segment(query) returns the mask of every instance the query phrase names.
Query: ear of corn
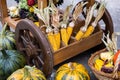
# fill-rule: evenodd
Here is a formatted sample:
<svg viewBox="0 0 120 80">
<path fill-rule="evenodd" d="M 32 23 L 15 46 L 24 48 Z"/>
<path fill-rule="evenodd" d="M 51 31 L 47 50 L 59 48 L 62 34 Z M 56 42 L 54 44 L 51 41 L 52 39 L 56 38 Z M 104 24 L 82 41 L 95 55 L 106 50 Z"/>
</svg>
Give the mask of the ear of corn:
<svg viewBox="0 0 120 80">
<path fill-rule="evenodd" d="M 60 37 L 60 33 L 58 32 L 59 33 L 54 33 L 54 37 L 56 41 L 57 49 L 61 48 L 60 47 L 60 42 L 61 44 L 60 39 L 61 41 Z"/>
<path fill-rule="evenodd" d="M 55 52 L 58 48 L 57 47 L 57 46 L 55 38 L 53 33 L 51 32 L 47 34 L 47 37 L 51 45 L 51 46 Z"/>
<path fill-rule="evenodd" d="M 60 32 L 61 31 L 62 42 L 63 41 L 66 46 L 68 45 L 68 34 L 66 28 L 61 28 Z"/>
<path fill-rule="evenodd" d="M 73 30 L 74 24 L 74 22 L 70 22 L 68 27 L 67 27 L 68 39 L 69 40 L 71 36 Z"/>
<path fill-rule="evenodd" d="M 76 35 L 75 38 L 76 40 L 80 40 L 84 34 L 84 31 L 83 33 L 80 29 L 79 31 Z"/>
<path fill-rule="evenodd" d="M 105 3 L 103 1 L 100 6 L 96 17 L 91 26 L 89 26 L 83 37 L 84 38 L 90 36 L 93 32 L 99 20 L 100 20 L 104 13 L 105 9 Z"/>
<path fill-rule="evenodd" d="M 94 27 L 93 26 L 89 26 L 85 33 L 84 34 L 82 38 L 85 38 L 89 36 L 93 33 L 94 29 Z"/>
<path fill-rule="evenodd" d="M 39 22 L 34 22 L 34 23 L 37 27 L 41 26 L 39 24 Z"/>
<path fill-rule="evenodd" d="M 76 34 L 75 38 L 77 39 L 75 40 L 80 40 L 83 36 L 86 31 L 89 24 L 92 18 L 93 13 L 95 8 L 96 8 L 97 4 L 95 3 L 92 7 L 88 9 L 87 15 L 84 26 L 82 27 L 81 27 L 80 31 Z"/>
<path fill-rule="evenodd" d="M 68 26 L 67 30 L 68 36 L 69 39 L 72 33 L 73 29 L 73 28 L 69 26 Z"/>
</svg>

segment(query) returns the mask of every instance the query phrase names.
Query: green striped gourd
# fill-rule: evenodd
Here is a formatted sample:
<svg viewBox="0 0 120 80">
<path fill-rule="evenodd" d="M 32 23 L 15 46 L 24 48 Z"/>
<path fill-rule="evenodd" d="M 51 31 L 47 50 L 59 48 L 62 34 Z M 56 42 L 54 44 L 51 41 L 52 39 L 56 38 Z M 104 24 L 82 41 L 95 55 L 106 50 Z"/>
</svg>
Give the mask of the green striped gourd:
<svg viewBox="0 0 120 80">
<path fill-rule="evenodd" d="M 38 69 L 34 66 L 32 66 L 34 67 L 26 66 L 24 68 L 16 70 L 16 71 L 9 76 L 7 80 L 46 80 L 46 79 L 42 71 Z"/>
<path fill-rule="evenodd" d="M 15 49 L 15 38 L 14 40 L 15 34 L 13 32 L 7 29 L 7 22 L 3 27 L 0 33 L 0 48 L 4 49 L 9 50 Z"/>
<path fill-rule="evenodd" d="M 90 78 L 88 72 L 85 67 L 81 64 L 74 62 L 70 62 L 68 63 L 67 63 L 59 67 L 56 73 L 55 80 L 90 80 Z"/>
<path fill-rule="evenodd" d="M 16 70 L 20 68 L 23 68 L 25 66 L 26 62 L 25 58 L 24 57 L 19 51 L 13 50 L 0 50 L 0 80 L 6 80 L 9 75 L 10 77 L 11 73 L 12 73 Z"/>
</svg>

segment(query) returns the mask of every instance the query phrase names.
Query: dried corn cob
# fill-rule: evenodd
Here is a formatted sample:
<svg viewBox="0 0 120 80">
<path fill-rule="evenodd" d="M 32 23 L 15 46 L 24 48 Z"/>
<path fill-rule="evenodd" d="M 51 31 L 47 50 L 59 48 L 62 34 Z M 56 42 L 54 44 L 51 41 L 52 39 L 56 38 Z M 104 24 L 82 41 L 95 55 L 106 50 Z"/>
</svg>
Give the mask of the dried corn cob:
<svg viewBox="0 0 120 80">
<path fill-rule="evenodd" d="M 54 37 L 56 41 L 57 49 L 57 51 L 60 47 L 61 40 L 60 42 L 61 38 L 60 40 L 60 32 L 56 32 L 55 34 L 54 32 Z"/>
<path fill-rule="evenodd" d="M 56 43 L 57 47 L 57 51 L 60 47 L 60 44 L 61 42 L 59 29 L 60 25 L 60 21 L 59 23 L 60 18 L 59 20 L 60 16 L 58 10 L 55 5 L 54 5 L 52 1 L 51 1 L 49 5 L 50 5 L 51 15 L 51 21 L 52 25 L 54 28 L 54 36 Z"/>
<path fill-rule="evenodd" d="M 91 35 L 95 28 L 93 26 L 89 26 L 86 31 L 82 37 L 83 38 L 85 38 Z"/>
<path fill-rule="evenodd" d="M 84 33 L 84 32 L 80 30 L 75 37 L 76 40 L 80 40 L 82 37 Z"/>
<path fill-rule="evenodd" d="M 70 22 L 68 27 L 67 28 L 68 38 L 69 40 L 72 33 L 74 25 L 74 22 Z"/>
<path fill-rule="evenodd" d="M 57 43 L 56 45 L 56 40 L 53 33 L 51 33 L 53 32 L 49 33 L 48 32 L 47 37 L 54 51 L 58 50 Z"/>
<path fill-rule="evenodd" d="M 75 19 L 71 22 L 70 22 L 68 27 L 67 28 L 68 38 L 69 40 L 72 33 L 75 23 L 75 22 L 82 11 L 83 7 L 83 6 L 87 4 L 87 2 L 84 3 L 82 2 L 80 3 L 76 6 L 74 11 L 72 15 L 73 15 L 73 19 Z"/>
<path fill-rule="evenodd" d="M 85 22 L 85 25 L 82 27 L 80 29 L 76 35 L 75 38 L 76 40 L 80 40 L 83 36 L 86 31 L 89 24 L 92 18 L 93 12 L 97 5 L 96 3 L 91 7 L 93 8 L 89 8 Z"/>
<path fill-rule="evenodd" d="M 68 39 L 67 26 L 69 18 L 70 8 L 71 10 L 72 5 L 69 6 L 68 5 L 63 15 L 63 21 L 61 23 L 61 27 L 60 31 L 62 40 L 65 45 L 68 45 L 68 40 L 70 39 Z"/>
<path fill-rule="evenodd" d="M 53 30 L 50 24 L 50 6 L 47 7 L 43 9 L 43 4 L 41 1 L 41 8 L 39 9 L 35 8 L 35 13 L 37 14 L 38 18 L 42 20 L 43 21 L 45 25 L 43 26 L 46 26 L 46 31 L 48 40 L 50 43 L 50 44 L 54 51 L 58 50 L 58 46 L 57 46 L 55 37 L 53 31 Z"/>
<path fill-rule="evenodd" d="M 61 35 L 62 40 L 67 47 L 68 44 L 68 34 L 66 28 L 62 28 L 60 29 Z"/>
<path fill-rule="evenodd" d="M 91 24 L 93 25 L 89 26 L 87 30 L 83 36 L 83 38 L 85 38 L 91 35 L 93 32 L 99 20 L 100 20 L 104 13 L 105 9 L 105 4 L 106 3 L 102 2 L 99 8 L 97 16 L 95 19 L 95 21 Z"/>
<path fill-rule="evenodd" d="M 51 46 L 52 47 L 54 51 L 58 50 L 57 43 L 56 45 L 56 40 L 51 27 L 47 27 L 47 29 L 46 29 L 48 41 L 50 42 Z"/>
</svg>

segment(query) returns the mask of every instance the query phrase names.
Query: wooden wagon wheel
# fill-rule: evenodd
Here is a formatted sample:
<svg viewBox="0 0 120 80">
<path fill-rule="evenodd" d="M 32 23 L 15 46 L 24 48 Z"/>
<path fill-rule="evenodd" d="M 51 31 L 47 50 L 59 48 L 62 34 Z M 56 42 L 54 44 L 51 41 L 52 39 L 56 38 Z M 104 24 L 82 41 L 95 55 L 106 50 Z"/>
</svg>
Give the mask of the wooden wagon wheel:
<svg viewBox="0 0 120 80">
<path fill-rule="evenodd" d="M 32 65 L 31 66 L 35 65 L 37 68 L 42 69 L 42 70 L 47 77 L 51 74 L 53 67 L 53 58 L 51 49 L 49 44 L 46 38 L 42 32 L 36 27 L 32 21 L 25 19 L 26 20 L 21 20 L 17 25 L 15 32 L 15 37 L 16 41 L 17 49 L 21 51 L 25 54 L 27 61 L 28 65 Z"/>
<path fill-rule="evenodd" d="M 99 21 L 99 22 L 102 21 L 104 21 L 102 22 L 106 25 L 101 27 L 101 28 L 106 35 L 109 31 L 111 36 L 114 30 L 113 27 L 113 22 L 111 17 L 107 9 L 105 9 L 105 11 L 102 17 Z M 86 1 L 89 3 L 85 5 L 84 8 L 90 7 L 90 6 L 94 4 L 94 2 L 97 2 L 99 4 L 98 7 L 100 4 L 100 3 L 94 0 L 83 0 L 79 2 L 75 5 L 77 6 L 79 3 L 83 2 L 87 2 Z M 84 11 L 82 13 L 85 18 L 86 16 L 86 15 Z"/>
</svg>

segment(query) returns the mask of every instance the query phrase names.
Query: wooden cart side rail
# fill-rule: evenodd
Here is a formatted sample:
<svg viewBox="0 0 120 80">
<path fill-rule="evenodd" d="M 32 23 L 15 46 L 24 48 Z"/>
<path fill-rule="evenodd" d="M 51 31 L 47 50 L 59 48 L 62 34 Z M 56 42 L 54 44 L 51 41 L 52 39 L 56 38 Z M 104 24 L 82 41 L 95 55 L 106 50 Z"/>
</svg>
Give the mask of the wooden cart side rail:
<svg viewBox="0 0 120 80">
<path fill-rule="evenodd" d="M 54 57 L 54 65 L 56 65 L 66 60 L 79 54 L 89 49 L 98 45 L 102 43 L 101 39 L 103 35 L 103 31 L 101 30 L 93 34 L 87 38 L 83 40 L 74 42 L 75 43 L 72 43 L 65 47 L 60 48 L 58 51 L 54 52 L 54 55 L 53 53 Z"/>
<path fill-rule="evenodd" d="M 7 9 L 7 5 L 6 0 L 0 0 L 0 19 L 3 25 L 4 21 L 5 23 L 4 18 L 8 16 Z"/>
<path fill-rule="evenodd" d="M 18 19 L 14 18 L 10 18 L 9 14 L 8 16 L 7 2 L 6 1 L 8 0 L 0 0 L 0 20 L 2 23 L 3 25 L 5 21 L 6 22 L 7 22 L 10 27 L 14 29 L 16 28 L 16 26 L 21 19 L 17 18 Z M 47 5 L 47 0 L 42 0 L 38 0 L 38 3 L 39 5 L 41 1 L 43 1 L 43 4 L 45 8 Z M 39 7 L 40 9 L 40 4 Z"/>
</svg>

